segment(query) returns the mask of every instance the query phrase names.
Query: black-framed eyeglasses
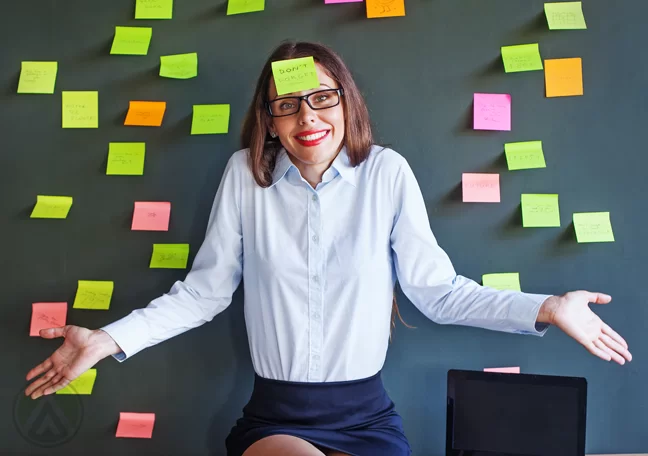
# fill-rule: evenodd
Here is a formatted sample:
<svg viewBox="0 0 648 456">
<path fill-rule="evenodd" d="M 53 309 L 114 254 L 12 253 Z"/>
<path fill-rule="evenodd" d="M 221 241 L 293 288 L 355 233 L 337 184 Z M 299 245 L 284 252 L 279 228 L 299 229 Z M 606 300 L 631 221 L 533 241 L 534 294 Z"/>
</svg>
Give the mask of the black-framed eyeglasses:
<svg viewBox="0 0 648 456">
<path fill-rule="evenodd" d="M 319 90 L 306 95 L 276 98 L 265 103 L 268 113 L 273 117 L 281 117 L 296 114 L 301 108 L 302 100 L 306 101 L 310 108 L 314 110 L 328 109 L 338 105 L 342 96 L 344 95 L 344 91 L 341 87 L 336 89 L 329 89 Z"/>
</svg>

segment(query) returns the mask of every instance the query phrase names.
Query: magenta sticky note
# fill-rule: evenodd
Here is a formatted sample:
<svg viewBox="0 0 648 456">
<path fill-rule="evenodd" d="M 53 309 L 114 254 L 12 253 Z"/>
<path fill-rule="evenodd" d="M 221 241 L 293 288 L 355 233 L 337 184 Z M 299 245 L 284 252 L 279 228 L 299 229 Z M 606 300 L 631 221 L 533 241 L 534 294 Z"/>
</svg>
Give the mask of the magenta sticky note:
<svg viewBox="0 0 648 456">
<path fill-rule="evenodd" d="M 474 93 L 474 111 L 473 128 L 476 130 L 488 130 L 511 131 L 511 96 L 508 94 Z"/>
<path fill-rule="evenodd" d="M 132 224 L 131 230 L 156 231 L 168 231 L 171 207 L 171 202 L 135 202 Z"/>
<path fill-rule="evenodd" d="M 364 0 L 325 0 L 325 4 L 329 4 L 346 3 L 350 3 L 361 2 Z"/>
<path fill-rule="evenodd" d="M 152 436 L 155 419 L 155 413 L 142 413 L 120 412 L 120 418 L 116 432 L 116 437 L 141 438 L 151 438 Z"/>
<path fill-rule="evenodd" d="M 499 174 L 477 173 L 462 173 L 463 202 L 488 202 L 492 203 L 496 202 L 500 202 L 500 195 Z"/>
<path fill-rule="evenodd" d="M 42 302 L 38 303 L 32 303 L 32 314 L 30 330 L 30 336 L 40 336 L 39 331 L 42 329 L 46 329 L 56 327 L 62 327 L 66 325 L 67 306 L 67 302 Z"/>
<path fill-rule="evenodd" d="M 519 374 L 520 372 L 520 367 L 502 367 L 498 368 L 484 368 L 484 372 L 495 372 L 502 373 Z"/>
</svg>

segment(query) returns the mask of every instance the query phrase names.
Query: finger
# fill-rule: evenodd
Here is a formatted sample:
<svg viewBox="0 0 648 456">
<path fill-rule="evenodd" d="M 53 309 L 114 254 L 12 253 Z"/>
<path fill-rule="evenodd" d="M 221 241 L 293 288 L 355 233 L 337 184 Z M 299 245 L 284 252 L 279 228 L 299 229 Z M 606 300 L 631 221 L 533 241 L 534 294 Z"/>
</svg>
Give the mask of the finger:
<svg viewBox="0 0 648 456">
<path fill-rule="evenodd" d="M 628 348 L 628 344 L 627 343 L 622 336 L 621 336 L 608 325 L 604 323 L 602 328 L 602 332 L 610 337 L 620 344 L 626 349 Z"/>
<path fill-rule="evenodd" d="M 594 343 L 591 342 L 585 345 L 585 346 L 590 353 L 606 361 L 610 361 L 611 360 L 611 356 L 606 352 L 598 348 Z"/>
<path fill-rule="evenodd" d="M 595 292 L 584 291 L 585 295 L 589 302 L 599 304 L 606 304 L 610 302 L 612 298 L 611 297 L 611 296 L 603 293 Z"/>
<path fill-rule="evenodd" d="M 39 335 L 44 338 L 50 339 L 60 337 L 65 337 L 68 329 L 69 325 L 65 325 L 67 326 L 42 329 L 40 330 Z"/>
<path fill-rule="evenodd" d="M 602 334 L 599 339 L 609 348 L 622 356 L 628 361 L 632 361 L 632 356 L 628 350 L 610 337 L 605 334 Z"/>
<path fill-rule="evenodd" d="M 48 371 L 53 365 L 51 358 L 46 359 L 46 360 L 29 371 L 27 374 L 26 380 L 28 381 L 44 372 Z"/>
<path fill-rule="evenodd" d="M 624 358 L 614 351 L 605 345 L 601 340 L 598 339 L 594 341 L 594 343 L 597 347 L 607 353 L 611 358 L 614 361 L 621 365 L 625 364 L 625 362 Z"/>
<path fill-rule="evenodd" d="M 25 392 L 26 396 L 30 396 L 38 389 L 43 385 L 48 383 L 56 374 L 55 370 L 50 370 L 44 375 L 33 382 L 29 385 Z"/>
<path fill-rule="evenodd" d="M 63 377 L 56 383 L 45 389 L 43 393 L 44 395 L 48 395 L 54 393 L 59 390 L 62 389 L 72 382 L 64 377 Z"/>
<path fill-rule="evenodd" d="M 36 399 L 44 395 L 44 391 L 53 384 L 55 384 L 59 382 L 62 377 L 62 375 L 61 374 L 57 374 L 46 383 L 42 385 L 36 390 L 32 393 L 31 397 L 32 399 Z"/>
</svg>

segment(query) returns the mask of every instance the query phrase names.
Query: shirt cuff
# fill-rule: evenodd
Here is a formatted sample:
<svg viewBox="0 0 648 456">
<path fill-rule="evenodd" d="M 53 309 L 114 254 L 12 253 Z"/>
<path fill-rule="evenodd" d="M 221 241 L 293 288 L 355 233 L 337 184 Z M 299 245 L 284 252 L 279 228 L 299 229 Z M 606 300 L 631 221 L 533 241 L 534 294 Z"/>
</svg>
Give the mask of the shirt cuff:
<svg viewBox="0 0 648 456">
<path fill-rule="evenodd" d="M 112 355 L 117 361 L 122 362 L 150 345 L 148 343 L 149 338 L 148 325 L 139 317 L 131 313 L 123 318 L 100 328 L 111 336 L 112 339 L 118 344 L 122 351 L 119 353 Z"/>
<path fill-rule="evenodd" d="M 520 309 L 520 313 L 517 317 L 519 318 L 519 329 L 513 332 L 517 334 L 543 336 L 547 331 L 550 325 L 546 323 L 538 323 L 537 318 L 542 305 L 551 295 L 523 293 L 525 305 L 516 306 L 516 308 Z"/>
</svg>

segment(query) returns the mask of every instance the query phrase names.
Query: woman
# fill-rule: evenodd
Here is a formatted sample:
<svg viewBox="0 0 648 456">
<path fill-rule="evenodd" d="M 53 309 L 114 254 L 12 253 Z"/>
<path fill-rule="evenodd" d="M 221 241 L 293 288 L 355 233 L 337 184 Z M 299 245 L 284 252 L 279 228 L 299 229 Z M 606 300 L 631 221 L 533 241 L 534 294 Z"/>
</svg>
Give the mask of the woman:
<svg viewBox="0 0 648 456">
<path fill-rule="evenodd" d="M 309 43 L 285 43 L 277 48 L 263 67 L 242 131 L 243 150 L 235 153 L 229 161 L 217 192 L 204 241 L 185 280 L 176 282 L 168 293 L 120 320 L 96 331 L 70 325 L 41 331 L 42 338 L 65 337 L 64 343 L 53 355 L 28 373 L 27 381 L 41 374 L 25 391 L 34 398 L 57 391 L 110 353 L 121 361 L 143 349 L 205 323 L 227 307 L 243 275 L 245 287 L 245 316 L 255 374 L 253 395 L 226 441 L 229 456 L 353 455 L 396 456 L 411 454 L 400 419 L 379 378 L 388 345 L 393 289 L 397 278 L 407 297 L 427 316 L 438 323 L 467 325 L 514 333 L 543 335 L 549 324 L 556 325 L 601 359 L 623 363 L 632 359 L 625 341 L 589 309 L 588 302 L 608 303 L 610 296 L 578 290 L 559 297 L 493 290 L 456 274 L 445 252 L 439 247 L 431 231 L 420 189 L 406 160 L 396 152 L 373 145 L 367 109 L 348 69 L 337 55 L 325 46 Z M 320 84 L 318 88 L 278 96 L 271 72 L 271 62 L 313 55 Z"/>
</svg>

